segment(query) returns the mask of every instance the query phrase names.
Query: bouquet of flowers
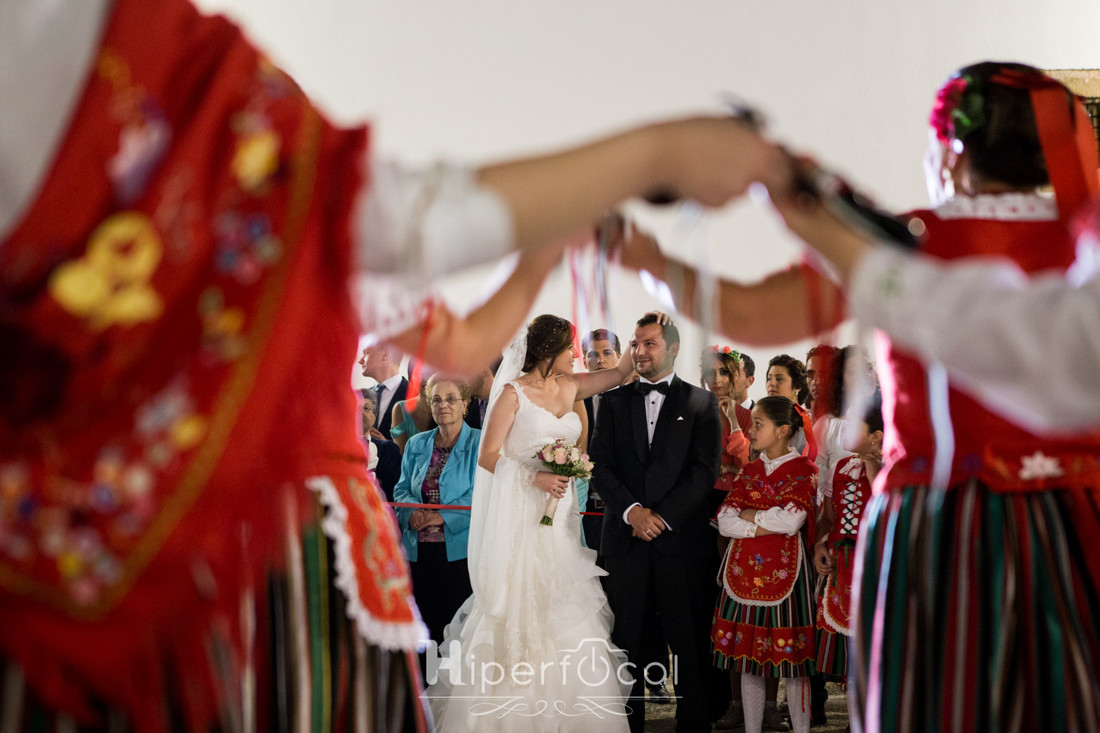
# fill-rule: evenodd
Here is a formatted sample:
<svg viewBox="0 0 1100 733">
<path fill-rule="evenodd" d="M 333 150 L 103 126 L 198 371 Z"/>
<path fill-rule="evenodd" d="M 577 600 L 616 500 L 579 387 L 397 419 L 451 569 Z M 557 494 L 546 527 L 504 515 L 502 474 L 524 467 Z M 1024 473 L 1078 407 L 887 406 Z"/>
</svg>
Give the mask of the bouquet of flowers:
<svg viewBox="0 0 1100 733">
<path fill-rule="evenodd" d="M 546 445 L 535 455 L 550 472 L 556 475 L 572 478 L 587 478 L 591 476 L 591 472 L 594 465 L 589 459 L 588 455 L 580 450 L 576 445 L 566 440 L 560 438 Z M 552 526 L 553 518 L 559 499 L 554 496 L 549 496 L 540 525 Z"/>
</svg>

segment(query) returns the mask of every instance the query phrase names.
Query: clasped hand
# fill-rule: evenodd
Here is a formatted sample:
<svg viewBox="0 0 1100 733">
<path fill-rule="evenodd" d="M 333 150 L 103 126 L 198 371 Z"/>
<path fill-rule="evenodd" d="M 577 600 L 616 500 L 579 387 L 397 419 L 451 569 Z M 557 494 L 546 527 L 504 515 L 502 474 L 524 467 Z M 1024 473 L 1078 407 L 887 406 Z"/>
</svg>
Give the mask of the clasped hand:
<svg viewBox="0 0 1100 733">
<path fill-rule="evenodd" d="M 819 575 L 829 575 L 832 571 L 834 566 L 832 552 L 822 542 L 818 542 L 814 547 L 813 560 L 815 569 Z"/>
<path fill-rule="evenodd" d="M 438 511 L 420 508 L 416 510 L 410 515 L 409 522 L 409 527 L 416 531 L 432 526 L 443 526 L 444 522 L 442 516 Z"/>
<path fill-rule="evenodd" d="M 633 537 L 649 542 L 656 538 L 666 529 L 666 525 L 659 515 L 649 509 L 637 505 L 628 512 L 627 519 L 633 530 Z"/>
<path fill-rule="evenodd" d="M 533 482 L 535 487 L 559 499 L 564 497 L 568 488 L 569 478 L 564 476 L 560 476 L 546 471 L 540 471 L 536 473 Z"/>
</svg>

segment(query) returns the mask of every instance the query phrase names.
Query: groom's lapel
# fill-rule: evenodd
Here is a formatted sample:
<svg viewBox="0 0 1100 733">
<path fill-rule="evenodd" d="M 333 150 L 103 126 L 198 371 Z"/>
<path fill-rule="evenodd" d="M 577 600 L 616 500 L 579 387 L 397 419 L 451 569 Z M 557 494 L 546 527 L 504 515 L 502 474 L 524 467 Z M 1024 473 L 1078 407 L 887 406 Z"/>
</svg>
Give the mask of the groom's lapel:
<svg viewBox="0 0 1100 733">
<path fill-rule="evenodd" d="M 635 383 L 621 389 L 629 389 L 631 393 L 628 400 L 629 408 L 629 417 L 634 444 L 639 460 L 642 464 L 646 463 L 649 450 L 648 432 L 646 426 L 646 419 L 645 400 Z"/>
</svg>

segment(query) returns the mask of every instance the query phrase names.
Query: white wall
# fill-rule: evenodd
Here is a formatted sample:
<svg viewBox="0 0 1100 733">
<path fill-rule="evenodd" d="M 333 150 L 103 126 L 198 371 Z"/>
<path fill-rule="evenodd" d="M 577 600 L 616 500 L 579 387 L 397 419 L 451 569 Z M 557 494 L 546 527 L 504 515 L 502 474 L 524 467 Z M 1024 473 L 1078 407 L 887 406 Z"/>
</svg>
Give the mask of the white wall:
<svg viewBox="0 0 1100 733">
<path fill-rule="evenodd" d="M 1020 60 L 1046 68 L 1100 68 L 1100 4 L 1094 0 L 765 0 L 558 0 L 536 3 L 525 0 L 200 0 L 201 7 L 228 12 L 339 121 L 371 120 L 378 150 L 418 162 L 440 156 L 474 162 L 566 144 L 648 119 L 719 109 L 723 93 L 735 93 L 767 110 L 775 133 L 858 179 L 884 205 L 901 210 L 925 203 L 921 159 L 926 139 L 925 117 L 935 90 L 951 69 L 982 59 Z M 684 230 L 675 213 L 638 213 L 660 235 L 665 246 L 692 256 L 700 240 L 716 273 L 751 280 L 798 258 L 800 250 L 762 209 L 746 201 L 710 216 L 703 229 Z M 617 283 L 616 327 L 626 336 L 634 319 L 654 304 L 636 283 L 622 276 Z M 570 316 L 569 280 L 559 270 L 533 310 Z M 687 327 L 680 373 L 693 381 L 698 374 L 692 353 L 715 340 Z M 803 357 L 807 343 L 781 348 L 748 350 L 760 366 L 781 350 Z M 485 276 L 482 271 L 447 287 L 452 293 Z M 840 341 L 855 338 L 848 328 Z M 760 379 L 753 395 L 763 394 Z"/>
</svg>

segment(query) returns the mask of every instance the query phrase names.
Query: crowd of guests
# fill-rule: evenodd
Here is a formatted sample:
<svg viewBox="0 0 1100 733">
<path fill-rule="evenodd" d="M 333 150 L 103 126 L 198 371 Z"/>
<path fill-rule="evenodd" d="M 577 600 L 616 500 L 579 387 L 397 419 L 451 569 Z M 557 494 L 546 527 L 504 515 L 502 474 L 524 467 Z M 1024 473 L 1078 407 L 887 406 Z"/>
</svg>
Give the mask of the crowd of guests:
<svg viewBox="0 0 1100 733">
<path fill-rule="evenodd" d="M 720 560 L 711 632 L 713 673 L 729 676 L 728 696 L 722 683 L 714 722 L 717 729 L 800 730 L 825 723 L 825 681 L 847 681 L 853 554 L 860 517 L 870 495 L 870 482 L 881 465 L 883 426 L 877 390 L 861 422 L 844 416 L 846 375 L 875 388 L 875 373 L 860 349 L 821 344 L 808 351 L 805 362 L 785 353 L 770 358 L 765 376 L 766 396 L 754 402 L 747 395 L 757 376 L 753 357 L 723 344 L 705 348 L 699 358 L 700 385 L 715 396 L 721 428 L 720 470 L 707 504 Z M 394 347 L 377 343 L 365 349 L 359 364 L 376 386 L 363 390 L 362 433 L 371 468 L 395 510 L 412 574 L 414 595 L 432 641 L 443 642 L 444 629 L 472 591 L 466 555 L 482 419 L 493 373 L 470 380 L 426 370 L 417 400 L 406 399 L 415 360 L 400 374 L 401 354 Z M 584 514 L 581 542 L 599 552 L 604 506 L 597 481 L 579 480 L 576 509 Z M 607 329 L 597 329 L 583 336 L 581 358 L 588 372 L 616 367 L 623 352 L 619 337 Z M 641 668 L 667 662 L 669 653 L 658 610 L 649 607 Z M 604 394 L 575 403 L 583 427 L 578 446 L 586 451 Z M 649 702 L 671 703 L 665 679 L 645 679 Z M 785 680 L 787 706 L 777 705 L 780 679 Z M 417 507 L 406 504 L 453 505 L 455 509 Z"/>
</svg>

